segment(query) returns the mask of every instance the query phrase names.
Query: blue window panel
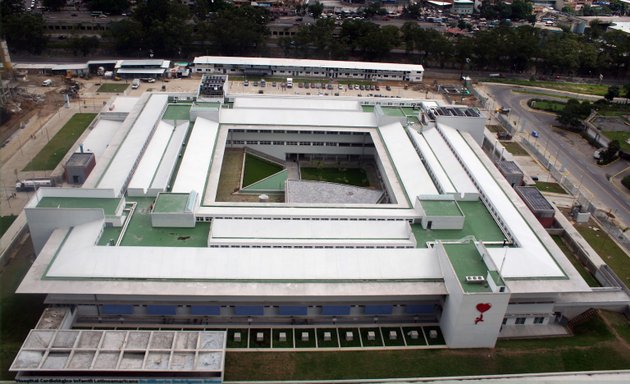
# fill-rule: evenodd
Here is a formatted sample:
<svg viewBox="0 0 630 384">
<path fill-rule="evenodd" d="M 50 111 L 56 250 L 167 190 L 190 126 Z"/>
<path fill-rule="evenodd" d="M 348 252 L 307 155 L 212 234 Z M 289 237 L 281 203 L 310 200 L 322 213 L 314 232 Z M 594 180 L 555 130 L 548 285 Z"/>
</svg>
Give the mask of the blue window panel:
<svg viewBox="0 0 630 384">
<path fill-rule="evenodd" d="M 165 315 L 163 316 L 170 315 L 175 315 L 177 310 L 176 306 L 174 305 L 148 305 L 147 308 L 147 313 L 151 315 Z"/>
<path fill-rule="evenodd" d="M 236 306 L 234 311 L 235 315 L 242 316 L 262 316 L 264 313 L 264 307 L 262 306 Z"/>
<path fill-rule="evenodd" d="M 103 304 L 101 313 L 107 315 L 128 315 L 133 314 L 134 309 L 133 305 L 111 304 Z"/>
<path fill-rule="evenodd" d="M 383 315 L 392 314 L 393 306 L 391 305 L 366 305 L 365 308 L 364 312 L 365 314 L 374 315 Z"/>
<path fill-rule="evenodd" d="M 322 307 L 322 315 L 337 316 L 350 315 L 350 308 L 352 308 L 348 305 L 326 305 Z"/>
<path fill-rule="evenodd" d="M 430 314 L 434 312 L 435 307 L 436 306 L 431 304 L 429 305 L 407 305 L 405 308 L 405 313 L 410 314 Z"/>
<path fill-rule="evenodd" d="M 303 316 L 307 315 L 307 307 L 305 306 L 279 306 L 279 314 L 281 315 L 292 316 L 292 315 L 299 316 Z"/>
<path fill-rule="evenodd" d="M 191 314 L 194 315 L 209 315 L 216 316 L 220 315 L 220 306 L 197 306 L 193 305 L 192 307 L 191 305 Z"/>
</svg>

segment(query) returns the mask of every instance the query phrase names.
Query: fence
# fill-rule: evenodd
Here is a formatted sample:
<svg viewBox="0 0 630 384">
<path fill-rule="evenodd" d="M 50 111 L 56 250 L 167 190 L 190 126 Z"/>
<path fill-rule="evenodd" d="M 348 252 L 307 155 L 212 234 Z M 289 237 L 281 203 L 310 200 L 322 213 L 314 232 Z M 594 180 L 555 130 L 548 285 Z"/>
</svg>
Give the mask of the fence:
<svg viewBox="0 0 630 384">
<path fill-rule="evenodd" d="M 589 212 L 612 238 L 628 252 L 630 252 L 630 239 L 624 231 L 617 227 L 609 213 L 598 208 L 591 202 L 587 196 L 582 193 L 579 183 L 577 186 L 563 173 L 564 169 L 556 167 L 556 163 L 551 161 L 543 155 L 536 146 L 521 136 L 520 144 L 527 148 L 530 153 L 534 155 L 541 164 L 549 171 L 551 175 L 561 186 L 575 197 L 575 204 L 580 204 L 583 212 Z"/>
</svg>

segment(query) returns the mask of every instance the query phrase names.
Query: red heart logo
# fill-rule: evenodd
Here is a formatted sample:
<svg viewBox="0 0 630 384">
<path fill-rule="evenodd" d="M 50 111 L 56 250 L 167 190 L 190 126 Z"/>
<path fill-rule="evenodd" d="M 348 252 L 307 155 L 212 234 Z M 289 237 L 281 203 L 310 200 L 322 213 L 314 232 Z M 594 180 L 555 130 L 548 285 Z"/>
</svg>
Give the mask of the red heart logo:
<svg viewBox="0 0 630 384">
<path fill-rule="evenodd" d="M 489 303 L 480 303 L 476 305 L 476 309 L 481 313 L 483 313 L 487 311 L 491 308 L 491 304 Z"/>
</svg>

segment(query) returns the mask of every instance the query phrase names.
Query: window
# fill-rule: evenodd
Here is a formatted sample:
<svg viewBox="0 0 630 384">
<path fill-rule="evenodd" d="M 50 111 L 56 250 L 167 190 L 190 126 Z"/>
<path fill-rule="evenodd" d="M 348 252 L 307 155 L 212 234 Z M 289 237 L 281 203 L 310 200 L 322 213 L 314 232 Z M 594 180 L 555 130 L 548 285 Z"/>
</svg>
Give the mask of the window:
<svg viewBox="0 0 630 384">
<path fill-rule="evenodd" d="M 506 325 L 507 323 L 507 318 L 504 318 L 502 322 L 503 325 Z"/>
<path fill-rule="evenodd" d="M 534 324 L 543 324 L 544 320 L 544 317 L 535 317 L 534 320 Z"/>
<path fill-rule="evenodd" d="M 518 317 L 517 319 L 516 317 L 515 324 L 520 325 L 526 324 L 525 323 L 526 318 L 522 317 Z"/>
</svg>

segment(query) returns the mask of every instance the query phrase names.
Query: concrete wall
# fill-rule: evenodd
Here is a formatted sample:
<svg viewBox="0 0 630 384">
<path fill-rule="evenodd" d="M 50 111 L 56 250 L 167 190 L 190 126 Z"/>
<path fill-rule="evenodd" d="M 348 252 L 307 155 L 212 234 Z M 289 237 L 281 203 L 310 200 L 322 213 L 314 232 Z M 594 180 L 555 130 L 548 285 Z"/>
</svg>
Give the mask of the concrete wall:
<svg viewBox="0 0 630 384">
<path fill-rule="evenodd" d="M 428 226 L 428 222 L 431 221 L 431 229 L 447 229 L 460 230 L 464 227 L 465 217 L 463 216 L 424 216 L 421 220 L 422 227 L 427 230 Z"/>
<path fill-rule="evenodd" d="M 82 224 L 98 220 L 104 220 L 105 217 L 102 209 L 92 208 L 66 209 L 50 208 L 25 208 L 26 215 L 35 253 L 39 254 L 53 231 L 58 228 L 68 228 Z"/>
<path fill-rule="evenodd" d="M 510 298 L 510 292 L 494 293 L 465 293 L 458 280 L 454 270 L 442 245 L 438 243 L 436 249 L 444 277 L 444 281 L 449 293 L 444 302 L 442 316 L 440 320 L 440 326 L 446 342 L 450 348 L 494 348 Z M 486 311 L 481 313 L 479 309 Z"/>
<path fill-rule="evenodd" d="M 190 213 L 151 213 L 151 222 L 153 227 L 176 227 L 191 228 L 195 227 L 195 219 L 194 215 L 191 211 Z"/>
</svg>

